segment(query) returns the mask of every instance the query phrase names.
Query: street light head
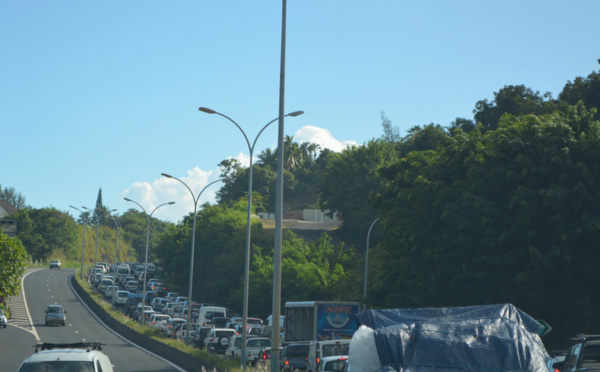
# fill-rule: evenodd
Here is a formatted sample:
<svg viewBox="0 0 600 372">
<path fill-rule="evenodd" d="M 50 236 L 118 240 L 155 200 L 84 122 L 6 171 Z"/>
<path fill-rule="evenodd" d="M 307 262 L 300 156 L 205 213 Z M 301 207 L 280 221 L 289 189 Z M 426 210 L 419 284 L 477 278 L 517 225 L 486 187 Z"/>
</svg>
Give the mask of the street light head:
<svg viewBox="0 0 600 372">
<path fill-rule="evenodd" d="M 199 107 L 199 111 L 201 111 L 205 113 L 212 114 L 216 114 L 216 111 L 213 110 L 205 107 Z"/>
<path fill-rule="evenodd" d="M 168 205 L 172 205 L 176 203 L 174 201 L 172 202 L 167 203 Z"/>
<path fill-rule="evenodd" d="M 126 197 L 124 197 L 124 200 L 129 201 L 131 202 L 132 200 Z"/>
<path fill-rule="evenodd" d="M 169 178 L 174 178 L 170 175 L 165 173 L 161 173 L 162 176 Z"/>
<path fill-rule="evenodd" d="M 303 112 L 305 111 L 299 110 L 301 111 L 296 111 L 288 114 L 288 116 L 294 117 L 299 116 L 305 113 Z"/>
</svg>

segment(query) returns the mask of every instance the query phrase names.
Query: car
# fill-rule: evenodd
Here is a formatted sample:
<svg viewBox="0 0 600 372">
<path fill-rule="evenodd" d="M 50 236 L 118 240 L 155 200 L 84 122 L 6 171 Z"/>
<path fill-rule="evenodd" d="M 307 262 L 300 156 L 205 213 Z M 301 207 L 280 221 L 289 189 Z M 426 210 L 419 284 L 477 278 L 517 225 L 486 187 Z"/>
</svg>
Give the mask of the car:
<svg viewBox="0 0 600 372">
<path fill-rule="evenodd" d="M 163 312 L 173 317 L 175 313 L 179 313 L 181 311 L 182 305 L 176 302 L 172 301 L 169 301 L 163 308 Z"/>
<path fill-rule="evenodd" d="M 210 327 L 201 327 L 197 324 L 196 323 L 196 328 L 197 330 L 194 335 L 194 342 L 196 346 L 197 347 L 201 349 L 205 347 L 205 345 L 204 341 L 212 328 Z"/>
<path fill-rule="evenodd" d="M 229 328 L 228 325 L 231 321 L 231 319 L 227 317 L 213 317 L 208 323 L 209 326 L 212 326 L 216 328 Z M 238 329 L 236 333 L 240 333 Z"/>
<path fill-rule="evenodd" d="M 160 328 L 167 337 L 170 337 L 175 338 L 175 327 L 179 324 L 186 324 L 186 319 L 174 317 L 161 324 L 160 323 Z"/>
<path fill-rule="evenodd" d="M 551 353 L 551 357 L 547 362 L 547 366 L 549 371 L 560 372 L 559 368 L 554 368 L 554 364 L 557 363 L 563 362 L 564 363 L 566 355 L 565 356 L 566 352 L 565 350 L 564 354 L 556 355 Z"/>
<path fill-rule="evenodd" d="M 129 291 L 132 292 L 136 292 L 138 288 L 138 282 L 136 281 L 127 281 L 125 284 L 124 289 Z"/>
<path fill-rule="evenodd" d="M 124 306 L 127 302 L 130 292 L 125 290 L 118 290 L 114 296 L 113 297 L 114 306 Z"/>
<path fill-rule="evenodd" d="M 574 372 L 595 370 L 596 371 L 600 369 L 600 335 L 594 335 L 580 334 L 573 338 L 574 345 L 571 347 L 562 361 L 558 360 L 552 364 L 553 370 L 568 371 L 576 371 Z"/>
<path fill-rule="evenodd" d="M 99 372 L 114 372 L 112 364 L 107 355 L 102 352 L 101 344 L 94 342 L 80 342 L 78 343 L 64 344 L 42 343 L 35 345 L 35 352 L 30 356 L 24 360 L 18 370 L 18 372 L 59 371 Z"/>
<path fill-rule="evenodd" d="M 256 337 L 247 335 L 246 342 L 246 362 L 251 365 L 256 365 L 259 355 L 261 350 L 267 347 L 271 347 L 271 340 L 266 337 Z M 229 345 L 225 352 L 226 356 L 232 358 L 232 359 L 241 358 L 242 346 L 243 335 L 236 335 L 233 336 Z"/>
<path fill-rule="evenodd" d="M 154 328 L 161 330 L 163 325 L 167 323 L 171 318 L 169 315 L 165 314 L 154 313 L 148 318 L 148 322 L 147 325 L 149 325 Z"/>
<path fill-rule="evenodd" d="M 57 259 L 54 259 L 50 261 L 49 268 L 51 269 L 55 268 L 57 269 L 61 269 L 61 261 Z"/>
<path fill-rule="evenodd" d="M 105 277 L 103 278 L 102 278 L 98 287 L 98 292 L 104 294 L 107 288 L 114 285 L 114 281 L 112 279 Z"/>
<path fill-rule="evenodd" d="M 0 312 L 0 327 L 6 328 L 7 326 L 7 319 L 5 315 L 1 309 Z"/>
<path fill-rule="evenodd" d="M 256 368 L 259 370 L 264 370 L 271 367 L 270 366 L 271 352 L 271 347 L 265 347 L 259 352 L 258 357 L 256 364 Z"/>
<path fill-rule="evenodd" d="M 317 372 L 340 372 L 345 371 L 348 365 L 348 355 L 341 355 L 339 356 L 330 356 L 322 358 L 317 368 Z"/>
<path fill-rule="evenodd" d="M 116 291 L 115 289 L 118 288 L 117 286 L 113 285 L 109 285 L 104 292 L 104 296 L 109 302 L 112 301 L 112 297 L 113 297 Z"/>
<path fill-rule="evenodd" d="M 188 324 L 184 323 L 177 327 L 175 339 L 185 341 L 187 337 L 187 325 Z M 190 329 L 190 338 L 193 342 L 192 336 L 196 334 L 197 330 L 197 324 L 191 324 Z"/>
<path fill-rule="evenodd" d="M 176 298 L 180 296 L 179 293 L 175 292 L 168 292 L 164 297 L 174 302 Z"/>
<path fill-rule="evenodd" d="M 226 328 L 211 328 L 208 334 L 204 340 L 204 346 L 206 350 L 211 351 L 216 353 L 220 353 L 224 354 L 229 345 L 231 339 L 235 334 L 235 330 Z"/>
<path fill-rule="evenodd" d="M 288 372 L 296 370 L 307 370 L 308 365 L 309 349 L 310 345 L 307 343 L 291 343 L 293 344 L 288 344 L 284 347 L 282 355 L 282 366 L 281 371 Z"/>
<path fill-rule="evenodd" d="M 65 327 L 66 321 L 66 312 L 62 306 L 58 304 L 50 304 L 45 311 L 46 314 L 45 319 L 45 325 L 47 326 L 53 324 L 59 324 Z"/>
</svg>

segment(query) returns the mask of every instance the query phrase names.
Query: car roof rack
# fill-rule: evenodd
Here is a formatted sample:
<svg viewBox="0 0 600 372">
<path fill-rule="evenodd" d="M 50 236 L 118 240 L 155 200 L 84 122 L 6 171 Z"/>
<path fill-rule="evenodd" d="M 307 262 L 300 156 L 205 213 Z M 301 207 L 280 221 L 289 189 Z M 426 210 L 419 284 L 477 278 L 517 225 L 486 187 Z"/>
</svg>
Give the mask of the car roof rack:
<svg viewBox="0 0 600 372">
<path fill-rule="evenodd" d="M 596 340 L 600 340 L 600 334 L 594 334 L 590 335 L 582 333 L 578 335 L 575 337 L 571 339 L 574 341 L 579 341 Z"/>
<path fill-rule="evenodd" d="M 88 342 L 66 343 L 50 343 L 42 342 L 32 346 L 36 347 L 35 348 L 35 354 L 39 351 L 59 349 L 84 349 L 89 352 L 94 350 L 101 351 L 104 344 L 97 342 Z"/>
</svg>

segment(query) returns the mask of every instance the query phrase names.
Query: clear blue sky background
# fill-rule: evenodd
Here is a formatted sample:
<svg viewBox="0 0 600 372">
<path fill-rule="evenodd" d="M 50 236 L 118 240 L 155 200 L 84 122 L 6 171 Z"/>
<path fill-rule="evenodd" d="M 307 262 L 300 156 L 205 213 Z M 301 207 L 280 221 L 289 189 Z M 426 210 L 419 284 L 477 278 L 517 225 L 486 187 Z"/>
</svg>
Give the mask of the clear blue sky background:
<svg viewBox="0 0 600 372">
<path fill-rule="evenodd" d="M 206 106 L 232 117 L 252 140 L 263 126 L 278 115 L 281 37 L 281 0 L 120 1 L 0 0 L 0 146 L 3 155 L 0 170 L 0 185 L 17 189 L 34 208 L 54 207 L 67 212 L 69 205 L 93 207 L 101 187 L 104 204 L 121 212 L 136 206 L 123 200 L 124 195 L 137 201 L 149 211 L 163 202 L 174 201 L 178 204 L 161 208 L 153 216 L 176 223 L 193 208 L 189 193 L 182 185 L 161 177 L 161 171 L 186 180 L 196 194 L 209 182 L 218 178 L 217 164 L 228 157 L 247 159 L 249 151 L 240 131 L 222 117 L 200 113 L 196 108 Z M 361 144 L 382 135 L 381 114 L 382 110 L 404 136 L 410 127 L 432 123 L 448 126 L 457 116 L 472 119 L 474 104 L 509 84 L 522 84 L 536 91 L 552 93 L 555 98 L 568 81 L 600 69 L 600 0 L 528 0 L 524 1 L 446 0 L 405 1 L 401 0 L 288 0 L 285 111 L 305 110 L 304 116 L 285 119 L 285 132 L 299 141 L 310 141 L 338 151 L 348 144 Z M 277 124 L 263 132 L 254 154 L 277 145 Z M 202 200 L 214 201 L 215 184 L 203 194 Z"/>
</svg>

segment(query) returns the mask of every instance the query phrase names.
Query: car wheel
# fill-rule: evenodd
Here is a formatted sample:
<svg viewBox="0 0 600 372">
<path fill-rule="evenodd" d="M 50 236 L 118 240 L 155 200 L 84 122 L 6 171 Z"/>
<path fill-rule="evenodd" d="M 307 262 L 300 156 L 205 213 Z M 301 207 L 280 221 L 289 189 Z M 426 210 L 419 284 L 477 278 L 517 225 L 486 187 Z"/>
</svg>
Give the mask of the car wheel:
<svg viewBox="0 0 600 372">
<path fill-rule="evenodd" d="M 65 323 L 62 323 L 63 328 L 65 325 Z"/>
</svg>

